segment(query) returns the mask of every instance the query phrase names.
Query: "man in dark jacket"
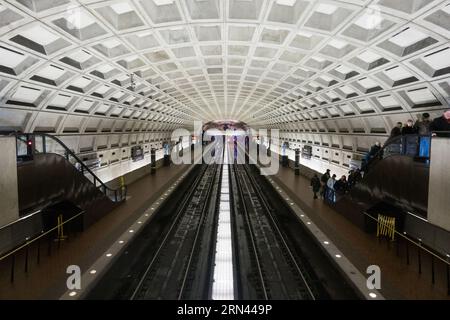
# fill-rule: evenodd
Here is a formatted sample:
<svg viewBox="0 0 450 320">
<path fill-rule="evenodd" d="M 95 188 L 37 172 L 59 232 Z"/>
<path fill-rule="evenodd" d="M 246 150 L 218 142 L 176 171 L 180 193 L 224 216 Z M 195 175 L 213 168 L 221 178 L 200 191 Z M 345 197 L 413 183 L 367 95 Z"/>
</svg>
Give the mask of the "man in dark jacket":
<svg viewBox="0 0 450 320">
<path fill-rule="evenodd" d="M 396 126 L 392 129 L 390 136 L 391 137 L 400 136 L 402 133 L 402 126 L 403 126 L 401 122 L 398 122 Z"/>
<path fill-rule="evenodd" d="M 433 120 L 430 125 L 430 130 L 431 132 L 448 131 L 450 132 L 450 110 L 448 110 L 440 117 Z"/>
<path fill-rule="evenodd" d="M 417 129 L 419 135 L 424 136 L 429 135 L 430 133 L 430 123 L 431 125 L 430 114 L 428 113 L 423 113 L 422 116 L 422 120 L 418 120 L 415 125 L 415 126 Z"/>
<path fill-rule="evenodd" d="M 313 178 L 311 180 L 311 185 L 313 192 L 314 195 L 314 199 L 316 199 L 318 198 L 317 194 L 320 190 L 321 188 L 321 184 L 320 180 L 317 175 L 318 174 L 314 174 Z"/>
<path fill-rule="evenodd" d="M 326 173 L 323 174 L 320 180 L 321 180 L 322 188 L 321 193 L 320 193 L 322 197 L 324 197 L 326 189 L 327 189 L 327 183 L 330 178 L 330 169 L 327 169 Z"/>
<path fill-rule="evenodd" d="M 348 176 L 348 185 L 349 189 L 353 187 L 354 183 L 354 178 L 355 172 L 354 170 L 350 170 Z"/>
<path fill-rule="evenodd" d="M 406 124 L 407 125 L 402 128 L 402 135 L 406 135 L 417 134 L 417 129 L 418 128 L 414 127 L 414 124 L 412 120 L 408 120 Z"/>
<path fill-rule="evenodd" d="M 346 176 L 344 175 L 338 180 L 336 182 L 334 186 L 335 191 L 339 194 L 345 194 L 348 190 L 348 184 Z"/>
</svg>

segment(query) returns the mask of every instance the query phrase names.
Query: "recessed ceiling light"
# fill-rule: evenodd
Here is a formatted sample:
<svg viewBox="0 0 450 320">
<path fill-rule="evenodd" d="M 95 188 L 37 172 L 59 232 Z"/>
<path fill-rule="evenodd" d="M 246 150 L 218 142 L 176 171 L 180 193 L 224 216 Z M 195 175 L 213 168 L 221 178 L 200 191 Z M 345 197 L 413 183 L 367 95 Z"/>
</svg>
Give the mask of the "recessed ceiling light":
<svg viewBox="0 0 450 320">
<path fill-rule="evenodd" d="M 292 6 L 295 5 L 295 4 L 297 0 L 276 0 L 276 3 L 280 5 L 288 6 Z"/>
<path fill-rule="evenodd" d="M 133 233 L 135 231 L 131 229 L 130 231 L 129 229 L 129 233 Z"/>
<path fill-rule="evenodd" d="M 111 5 L 111 7 L 118 15 L 133 11 L 132 7 L 126 2 L 120 2 L 122 3 L 118 3 Z"/>
<path fill-rule="evenodd" d="M 367 30 L 372 30 L 378 27 L 380 27 L 382 20 L 383 20 L 380 13 L 378 13 L 368 12 L 355 21 L 355 24 Z"/>
<path fill-rule="evenodd" d="M 76 11 L 71 12 L 71 13 L 67 18 L 67 22 L 71 25 L 77 29 L 82 29 L 87 27 L 95 23 L 95 21 L 93 18 L 83 11 L 79 9 L 74 10 Z"/>
<path fill-rule="evenodd" d="M 374 293 L 369 293 L 369 295 L 371 298 L 375 298 L 378 296 Z"/>
<path fill-rule="evenodd" d="M 173 4 L 174 0 L 153 0 L 153 1 L 157 6 L 161 6 L 166 5 Z"/>
<path fill-rule="evenodd" d="M 113 255 L 111 253 L 107 253 L 106 256 L 107 257 L 111 257 Z"/>
<path fill-rule="evenodd" d="M 120 45 L 122 44 L 116 39 L 110 39 L 112 40 L 107 40 L 102 42 L 102 45 L 105 47 L 110 49 Z"/>
<path fill-rule="evenodd" d="M 330 243 L 327 241 L 322 242 L 326 245 L 328 245 Z"/>
<path fill-rule="evenodd" d="M 341 255 L 340 254 L 336 254 L 335 257 L 337 258 L 341 258 Z"/>
<path fill-rule="evenodd" d="M 91 269 L 90 274 L 96 274 L 97 271 L 96 270 L 92 270 Z"/>
<path fill-rule="evenodd" d="M 316 9 L 316 11 L 324 14 L 329 15 L 333 14 L 337 9 L 337 7 L 332 5 L 326 4 L 320 4 Z"/>
<path fill-rule="evenodd" d="M 122 244 L 125 242 L 122 240 L 120 240 L 119 243 Z"/>
<path fill-rule="evenodd" d="M 74 291 L 73 291 L 69 293 L 69 296 L 73 297 L 74 296 L 78 293 Z"/>
<path fill-rule="evenodd" d="M 136 35 L 137 37 L 142 38 L 152 35 L 152 32 L 150 31 L 145 31 L 147 32 L 143 32 Z"/>
</svg>

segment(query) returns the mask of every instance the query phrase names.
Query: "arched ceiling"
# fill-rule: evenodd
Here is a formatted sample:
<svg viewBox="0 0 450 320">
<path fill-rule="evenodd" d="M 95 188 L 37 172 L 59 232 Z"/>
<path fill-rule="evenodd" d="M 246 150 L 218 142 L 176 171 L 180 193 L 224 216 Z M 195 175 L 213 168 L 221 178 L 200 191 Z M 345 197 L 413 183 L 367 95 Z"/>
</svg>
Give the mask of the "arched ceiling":
<svg viewBox="0 0 450 320">
<path fill-rule="evenodd" d="M 182 125 L 190 126 L 194 120 L 236 119 L 252 125 L 280 127 L 289 130 L 324 132 L 386 133 L 395 122 L 425 109 L 436 116 L 450 103 L 450 0 L 349 0 L 343 1 L 257 0 L 7 0 L 0 2 L 0 130 L 44 131 L 89 133 L 96 132 L 144 132 L 150 128 L 169 129 Z M 136 84 L 131 85 L 131 73 Z"/>
</svg>

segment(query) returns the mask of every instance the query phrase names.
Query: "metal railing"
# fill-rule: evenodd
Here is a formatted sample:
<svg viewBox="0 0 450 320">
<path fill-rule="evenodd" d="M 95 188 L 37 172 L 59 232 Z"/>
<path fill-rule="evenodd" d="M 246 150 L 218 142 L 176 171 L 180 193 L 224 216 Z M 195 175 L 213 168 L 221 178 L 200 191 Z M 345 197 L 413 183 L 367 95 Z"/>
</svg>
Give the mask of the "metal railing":
<svg viewBox="0 0 450 320">
<path fill-rule="evenodd" d="M 102 182 L 84 162 L 58 138 L 52 135 L 41 133 L 24 134 L 18 133 L 11 134 L 16 137 L 17 145 L 17 158 L 19 163 L 24 162 L 31 161 L 35 154 L 57 154 L 63 156 L 68 161 L 100 190 L 106 197 L 115 202 L 120 202 L 126 199 L 127 187 L 123 186 L 117 189 L 112 189 Z"/>
<path fill-rule="evenodd" d="M 425 245 L 420 238 L 412 237 L 405 232 L 400 232 L 394 229 L 392 231 L 393 235 L 391 237 L 396 239 L 392 241 L 389 237 L 379 236 L 379 243 L 381 243 L 383 238 L 385 238 L 390 249 L 391 243 L 395 245 L 396 256 L 402 259 L 408 266 L 416 263 L 418 275 L 422 275 L 426 270 L 429 274 L 432 285 L 436 284 L 438 280 L 446 282 L 446 287 L 447 295 L 450 295 L 450 254 L 445 255 L 434 251 Z M 328 188 L 327 189 L 324 195 L 324 201 L 329 204 L 333 205 L 343 194 L 335 193 L 337 192 Z M 378 219 L 366 212 L 362 212 L 366 219 L 366 225 L 371 222 L 374 225 L 379 223 Z"/>
<path fill-rule="evenodd" d="M 60 250 L 61 243 L 70 241 L 71 237 L 67 237 L 68 233 L 75 236 L 76 232 L 70 231 L 71 224 L 82 217 L 85 212 L 84 211 L 80 211 L 65 221 L 59 220 L 55 226 L 47 230 L 44 230 L 35 237 L 26 238 L 22 244 L 0 255 L 0 268 L 5 269 L 9 260 L 10 265 L 10 282 L 14 283 L 17 271 L 21 270 L 28 275 L 34 265 L 40 265 L 45 253 L 47 256 L 51 256 L 56 243 L 56 249 Z M 63 237 L 64 234 L 63 229 L 70 229 L 65 232 L 66 236 Z"/>
<path fill-rule="evenodd" d="M 435 251 L 423 244 L 422 239 L 414 237 L 412 237 L 405 232 L 399 232 L 394 228 L 392 231 L 392 238 L 380 236 L 378 238 L 380 243 L 385 237 L 389 248 L 391 243 L 395 244 L 396 256 L 402 259 L 402 251 L 404 254 L 404 260 L 407 265 L 412 265 L 415 261 L 417 264 L 417 271 L 419 275 L 422 275 L 426 268 L 430 273 L 430 279 L 433 286 L 437 283 L 436 279 L 438 275 L 442 278 L 438 280 L 444 280 L 445 277 L 447 295 L 450 295 L 450 254 L 444 255 Z M 365 221 L 370 221 L 374 224 L 380 223 L 377 219 L 367 212 L 363 212 L 363 213 L 367 220 Z M 439 269 L 439 265 L 444 268 Z"/>
<path fill-rule="evenodd" d="M 428 161 L 430 157 L 431 141 L 431 135 L 424 135 L 412 134 L 410 135 L 401 135 L 389 138 L 385 143 L 383 147 L 373 156 L 368 158 L 363 171 L 367 171 L 371 167 L 380 160 L 392 156 L 398 155 L 402 155 L 411 157 L 419 159 L 423 162 L 428 164 Z"/>
</svg>

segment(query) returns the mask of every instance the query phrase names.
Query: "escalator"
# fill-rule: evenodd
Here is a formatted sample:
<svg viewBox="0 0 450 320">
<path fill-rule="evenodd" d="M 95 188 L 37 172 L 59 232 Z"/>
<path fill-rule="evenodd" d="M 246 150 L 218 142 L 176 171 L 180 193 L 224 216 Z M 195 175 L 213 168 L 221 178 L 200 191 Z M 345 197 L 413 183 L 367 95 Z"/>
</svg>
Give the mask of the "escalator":
<svg viewBox="0 0 450 320">
<path fill-rule="evenodd" d="M 423 218 L 427 218 L 429 175 L 429 158 L 430 136 L 406 135 L 389 139 L 378 153 L 367 165 L 364 169 L 364 177 L 354 185 L 349 193 L 338 198 L 333 206 L 358 225 L 367 227 L 367 221 L 361 213 L 366 212 L 376 218 L 379 213 L 398 218 L 400 228 L 407 212 Z"/>
<path fill-rule="evenodd" d="M 52 135 L 36 133 L 37 134 L 14 134 L 17 142 L 17 165 L 19 209 L 19 221 L 8 226 L 11 232 L 17 229 L 16 224 L 20 226 L 20 232 L 9 241 L 8 247 L 13 247 L 19 243 L 25 238 L 29 239 L 56 226 L 58 217 L 62 217 L 64 222 L 77 215 L 77 220 L 70 224 L 77 231 L 81 231 L 102 217 L 126 199 L 127 186 L 116 189 L 111 189 L 102 182 L 83 161 L 78 158 L 62 141 Z M 2 229 L 3 233 L 9 231 Z"/>
</svg>

